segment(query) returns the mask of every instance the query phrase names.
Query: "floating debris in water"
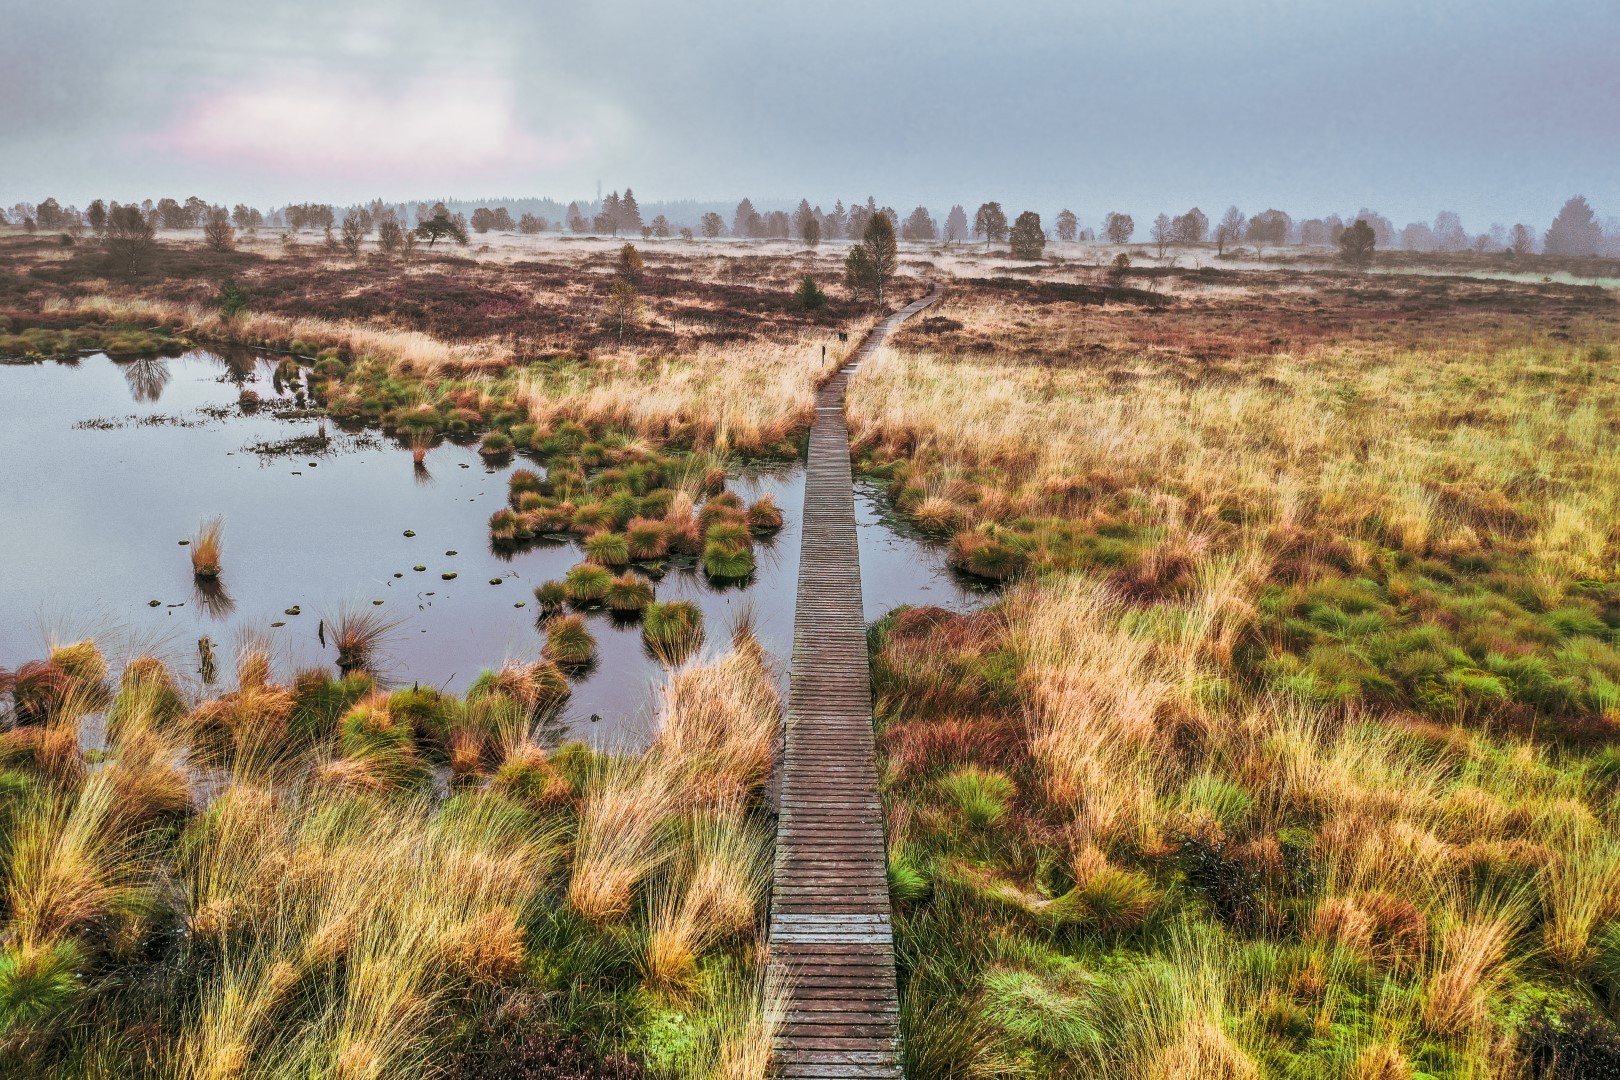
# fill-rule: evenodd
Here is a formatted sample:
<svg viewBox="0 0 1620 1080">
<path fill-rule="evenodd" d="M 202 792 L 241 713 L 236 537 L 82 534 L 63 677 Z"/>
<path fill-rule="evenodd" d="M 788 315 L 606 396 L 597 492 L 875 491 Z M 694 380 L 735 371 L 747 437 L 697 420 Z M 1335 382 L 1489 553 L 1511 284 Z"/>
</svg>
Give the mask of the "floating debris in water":
<svg viewBox="0 0 1620 1080">
<path fill-rule="evenodd" d="M 502 583 L 503 579 L 499 577 L 491 578 L 489 583 L 493 585 L 498 585 Z"/>
<path fill-rule="evenodd" d="M 519 601 L 512 605 L 516 608 L 522 608 L 526 606 L 526 601 Z"/>
<path fill-rule="evenodd" d="M 399 572 L 395 572 L 392 576 L 397 579 L 402 578 L 403 574 Z"/>
<path fill-rule="evenodd" d="M 162 606 L 162 601 L 157 599 L 153 599 L 148 602 L 148 606 L 154 608 Z"/>
<path fill-rule="evenodd" d="M 273 628 L 278 628 L 283 627 L 287 624 L 283 621 L 274 621 L 269 625 Z"/>
<path fill-rule="evenodd" d="M 457 572 L 446 572 L 441 574 L 441 578 L 444 580 L 454 580 L 457 576 Z"/>
<path fill-rule="evenodd" d="M 296 616 L 301 614 L 301 608 L 297 605 L 285 609 L 284 614 L 291 616 Z"/>
<path fill-rule="evenodd" d="M 446 556 L 455 556 L 459 553 L 454 549 L 445 551 Z"/>
<path fill-rule="evenodd" d="M 187 546 L 192 542 L 188 539 L 182 539 L 178 541 L 178 546 Z"/>
<path fill-rule="evenodd" d="M 427 567 L 424 565 L 413 565 L 413 570 L 417 572 L 421 572 L 426 571 Z"/>
<path fill-rule="evenodd" d="M 416 533 L 412 530 L 408 529 L 403 532 L 403 536 L 408 538 L 416 536 Z"/>
<path fill-rule="evenodd" d="M 216 674 L 214 645 L 209 637 L 205 636 L 198 639 L 197 645 L 199 657 L 199 673 L 204 684 L 212 684 Z"/>
<path fill-rule="evenodd" d="M 384 600 L 378 599 L 374 599 L 371 603 L 375 606 L 380 606 L 384 604 Z"/>
</svg>

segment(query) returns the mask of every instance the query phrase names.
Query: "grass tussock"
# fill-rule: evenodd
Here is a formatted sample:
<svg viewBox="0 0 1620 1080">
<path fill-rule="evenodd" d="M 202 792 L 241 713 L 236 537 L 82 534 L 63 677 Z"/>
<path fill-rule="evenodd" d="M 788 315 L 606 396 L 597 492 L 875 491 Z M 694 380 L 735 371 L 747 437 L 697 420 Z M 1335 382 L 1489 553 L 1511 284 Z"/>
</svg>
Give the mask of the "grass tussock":
<svg viewBox="0 0 1620 1080">
<path fill-rule="evenodd" d="M 549 662 L 485 673 L 463 700 L 421 686 L 381 693 L 367 675 L 303 672 L 279 683 L 262 644 L 248 639 L 238 653 L 235 691 L 192 704 L 161 662 L 140 657 L 117 678 L 108 745 L 91 770 L 77 739 L 82 712 L 60 707 L 0 740 L 0 1063 L 9 1077 L 153 1077 L 489 1075 L 499 1062 L 567 1063 L 574 1076 L 764 1077 L 771 1035 L 782 1021 L 781 992 L 762 983 L 758 934 L 768 879 L 770 835 L 759 808 L 780 711 L 758 648 L 741 648 L 706 667 L 690 667 L 665 709 L 667 734 L 641 755 L 603 754 L 574 743 L 548 751 L 533 741 L 535 717 L 566 694 L 566 680 Z M 111 683 L 108 665 L 90 643 L 78 643 L 50 662 L 82 682 Z M 438 794 L 428 772 L 448 764 L 451 790 Z M 16 677 L 6 678 L 6 703 L 15 713 Z"/>
<path fill-rule="evenodd" d="M 1161 316 L 966 295 L 938 334 L 907 333 L 861 366 L 849 402 L 861 462 L 919 528 L 946 537 L 958 569 L 1011 585 L 994 609 L 966 616 L 903 609 L 874 630 L 874 673 L 909 1075 L 1341 1077 L 1564 1075 L 1620 1045 L 1612 951 L 1620 896 L 1612 849 L 1613 741 L 1620 477 L 1611 474 L 1615 372 L 1590 361 L 1595 320 L 1548 338 L 1533 316 L 1559 297 L 1503 289 L 1495 331 L 1454 337 L 1387 323 L 1292 347 L 1234 340 L 1215 318 L 1225 300 L 1182 297 Z M 1326 316 L 1359 302 L 1311 291 Z M 1288 318 L 1302 301 L 1284 297 L 1258 321 Z"/>
<path fill-rule="evenodd" d="M 204 520 L 192 538 L 188 548 L 194 576 L 204 580 L 214 580 L 220 576 L 222 567 L 223 537 L 223 516 L 216 516 Z"/>
</svg>

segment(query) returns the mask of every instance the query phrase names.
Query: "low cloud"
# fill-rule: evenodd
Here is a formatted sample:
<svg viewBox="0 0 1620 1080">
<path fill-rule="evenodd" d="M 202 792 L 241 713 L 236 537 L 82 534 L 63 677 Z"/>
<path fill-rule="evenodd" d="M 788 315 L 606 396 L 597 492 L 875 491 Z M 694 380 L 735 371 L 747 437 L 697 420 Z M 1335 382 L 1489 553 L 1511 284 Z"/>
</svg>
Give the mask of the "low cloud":
<svg viewBox="0 0 1620 1080">
<path fill-rule="evenodd" d="M 407 176 L 416 186 L 452 188 L 539 179 L 539 174 L 582 161 L 596 150 L 589 136 L 548 134 L 532 130 L 518 111 L 513 86 L 506 80 L 463 76 L 425 76 L 387 87 L 341 76 L 279 79 L 275 82 L 226 87 L 183 103 L 171 123 L 150 141 L 194 164 L 264 172 L 309 181 L 320 178 L 387 187 Z"/>
</svg>

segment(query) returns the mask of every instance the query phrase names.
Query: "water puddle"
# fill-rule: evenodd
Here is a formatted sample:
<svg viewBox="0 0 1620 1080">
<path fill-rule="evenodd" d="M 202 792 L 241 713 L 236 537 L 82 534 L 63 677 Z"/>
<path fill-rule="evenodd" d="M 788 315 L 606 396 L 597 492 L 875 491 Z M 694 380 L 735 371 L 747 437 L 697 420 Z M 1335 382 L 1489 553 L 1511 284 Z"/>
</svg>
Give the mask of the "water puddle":
<svg viewBox="0 0 1620 1080">
<path fill-rule="evenodd" d="M 322 644 L 317 627 L 344 605 L 372 607 L 399 622 L 381 663 L 394 683 L 421 682 L 459 693 L 486 667 L 536 659 L 541 644 L 532 589 L 584 559 L 574 544 L 542 545 L 515 552 L 490 546 L 488 516 L 506 504 L 506 473 L 525 461 L 489 468 L 472 448 L 443 443 L 416 470 L 409 451 L 374 432 L 343 432 L 307 414 L 273 379 L 277 358 L 196 351 L 177 358 L 113 362 L 100 354 L 75 362 L 0 367 L 0 667 L 42 656 L 46 635 L 126 641 L 195 673 L 197 638 L 209 636 L 225 658 L 244 632 L 269 635 L 280 672 L 334 664 L 335 650 Z M 716 588 L 697 570 L 672 570 L 656 584 L 659 600 L 687 599 L 702 608 L 711 648 L 723 647 L 730 626 L 746 612 L 785 676 L 792 639 L 804 475 L 799 466 L 742 471 L 729 486 L 748 502 L 771 493 L 787 515 L 787 527 L 757 549 L 758 571 L 745 587 Z M 576 686 L 561 719 L 571 734 L 607 744 L 644 739 L 663 670 L 643 649 L 639 629 L 597 613 L 589 618 L 600 661 Z M 942 549 L 885 522 L 876 490 L 861 488 L 856 504 L 866 618 L 908 602 L 966 610 L 985 598 L 946 567 Z M 198 592 L 182 540 L 215 513 L 225 516 L 222 588 L 210 594 Z"/>
</svg>

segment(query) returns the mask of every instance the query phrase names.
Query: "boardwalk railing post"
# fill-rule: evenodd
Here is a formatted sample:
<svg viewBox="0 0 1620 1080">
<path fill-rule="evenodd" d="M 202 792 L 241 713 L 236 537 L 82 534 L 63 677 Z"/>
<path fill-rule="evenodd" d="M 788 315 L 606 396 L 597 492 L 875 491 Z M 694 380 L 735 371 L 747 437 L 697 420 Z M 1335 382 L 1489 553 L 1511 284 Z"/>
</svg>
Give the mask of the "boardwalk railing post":
<svg viewBox="0 0 1620 1080">
<path fill-rule="evenodd" d="M 877 785 L 869 671 L 854 510 L 849 435 L 843 412 L 844 393 L 852 366 L 880 345 L 894 328 L 938 298 L 937 286 L 929 295 L 882 321 L 818 394 L 808 456 L 776 862 L 769 933 L 772 974 L 788 988 L 788 1012 L 775 1044 L 775 1072 L 783 1078 L 900 1078 L 899 1013 L 887 877 L 882 806 Z"/>
</svg>

